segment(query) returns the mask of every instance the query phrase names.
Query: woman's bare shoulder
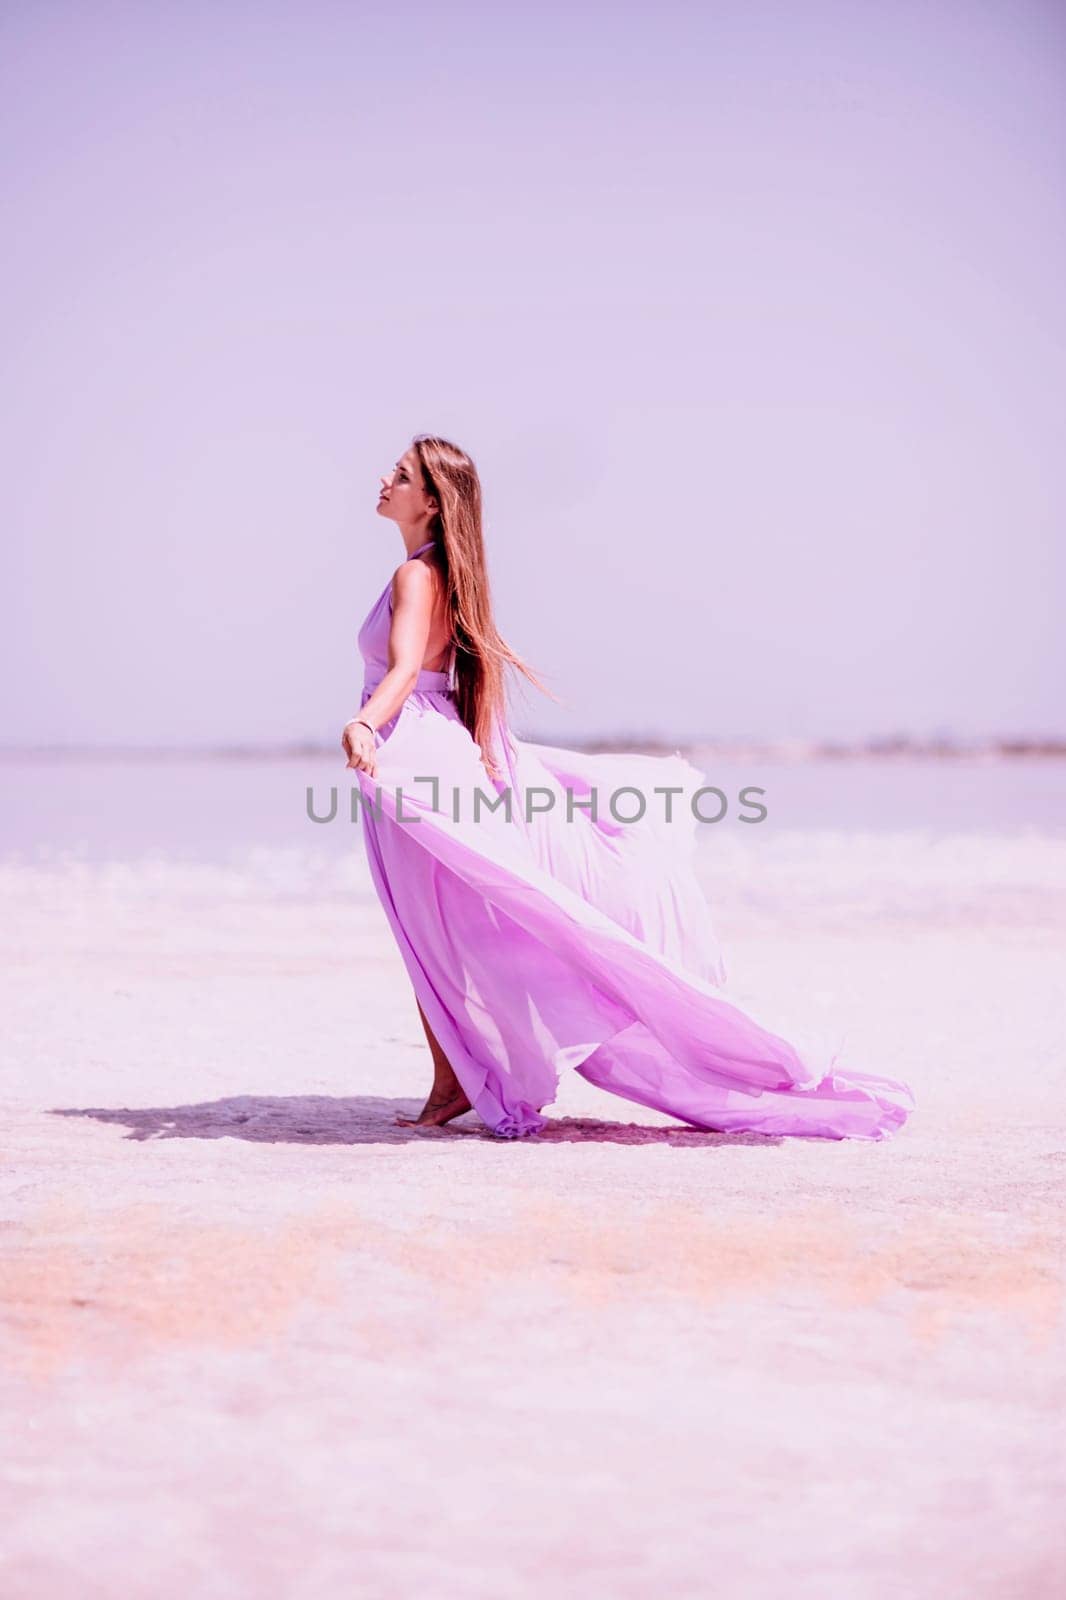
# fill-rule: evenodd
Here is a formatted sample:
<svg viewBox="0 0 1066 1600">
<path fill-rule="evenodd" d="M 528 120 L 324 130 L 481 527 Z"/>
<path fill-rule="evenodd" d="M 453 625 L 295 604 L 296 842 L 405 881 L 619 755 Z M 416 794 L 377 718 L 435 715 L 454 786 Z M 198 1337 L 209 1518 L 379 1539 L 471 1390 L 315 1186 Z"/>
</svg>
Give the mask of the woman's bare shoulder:
<svg viewBox="0 0 1066 1600">
<path fill-rule="evenodd" d="M 432 604 L 441 586 L 441 574 L 426 562 L 414 557 L 403 562 L 393 572 L 391 591 L 393 600 L 418 601 L 424 598 Z"/>
</svg>

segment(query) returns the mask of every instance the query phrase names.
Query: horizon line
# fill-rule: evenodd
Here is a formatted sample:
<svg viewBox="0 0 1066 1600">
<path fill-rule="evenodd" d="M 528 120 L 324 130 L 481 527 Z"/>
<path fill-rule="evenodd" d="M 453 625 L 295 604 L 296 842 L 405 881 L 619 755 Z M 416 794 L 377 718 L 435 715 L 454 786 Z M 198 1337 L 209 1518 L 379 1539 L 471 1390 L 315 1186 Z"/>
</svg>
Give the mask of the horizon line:
<svg viewBox="0 0 1066 1600">
<path fill-rule="evenodd" d="M 566 737 L 566 748 L 587 753 L 618 753 L 707 754 L 720 758 L 784 757 L 819 760 L 924 756 L 945 759 L 980 756 L 1008 759 L 1030 756 L 1057 759 L 1066 758 L 1066 736 L 992 735 L 963 738 L 893 734 L 861 740 L 835 740 L 816 738 L 753 739 L 744 737 L 692 740 L 666 740 L 634 734 L 612 736 Z M 338 755 L 339 745 L 310 739 L 269 744 L 261 742 L 186 743 L 177 745 L 102 743 L 0 744 L 0 761 L 47 758 L 84 760 L 109 759 L 294 760 Z M 510 729 L 519 742 L 559 748 L 555 740 L 534 734 L 520 734 Z"/>
</svg>

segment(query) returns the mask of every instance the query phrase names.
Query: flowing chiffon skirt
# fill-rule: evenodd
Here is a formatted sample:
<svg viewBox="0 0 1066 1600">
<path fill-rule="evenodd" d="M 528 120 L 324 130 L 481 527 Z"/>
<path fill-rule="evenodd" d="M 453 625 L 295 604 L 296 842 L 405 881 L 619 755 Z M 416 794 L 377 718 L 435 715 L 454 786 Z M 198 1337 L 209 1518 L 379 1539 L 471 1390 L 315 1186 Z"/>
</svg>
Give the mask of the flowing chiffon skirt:
<svg viewBox="0 0 1066 1600">
<path fill-rule="evenodd" d="M 373 881 L 422 1009 L 478 1116 L 497 1136 L 514 1137 L 539 1133 L 563 1072 L 571 1068 L 600 1088 L 703 1129 L 880 1140 L 898 1130 L 915 1106 L 908 1084 L 844 1067 L 825 1045 L 786 1039 L 721 994 L 728 976 L 694 860 L 699 823 L 688 804 L 704 777 L 682 755 L 590 754 L 524 741 L 498 721 L 495 754 L 507 776 L 491 781 L 441 673 L 423 672 L 397 715 L 377 731 L 377 774 L 355 773 L 366 849 Z M 641 791 L 647 807 L 639 822 L 620 822 L 610 813 L 609 796 L 626 785 Z M 632 794 L 619 794 L 616 809 L 626 817 L 640 808 Z M 681 788 L 669 822 L 661 787 Z M 596 815 L 580 806 L 596 790 Z M 369 699 L 375 674 L 368 674 L 362 703 Z"/>
</svg>

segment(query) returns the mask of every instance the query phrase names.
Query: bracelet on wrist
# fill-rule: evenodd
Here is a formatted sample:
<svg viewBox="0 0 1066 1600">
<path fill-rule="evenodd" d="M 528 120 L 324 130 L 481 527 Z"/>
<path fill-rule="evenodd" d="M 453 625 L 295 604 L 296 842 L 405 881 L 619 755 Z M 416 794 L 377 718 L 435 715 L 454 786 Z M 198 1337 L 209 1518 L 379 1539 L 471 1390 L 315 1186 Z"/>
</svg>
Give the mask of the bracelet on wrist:
<svg viewBox="0 0 1066 1600">
<path fill-rule="evenodd" d="M 374 736 L 377 730 L 365 719 L 358 718 L 351 718 L 346 725 L 360 724 L 367 728 Z"/>
</svg>

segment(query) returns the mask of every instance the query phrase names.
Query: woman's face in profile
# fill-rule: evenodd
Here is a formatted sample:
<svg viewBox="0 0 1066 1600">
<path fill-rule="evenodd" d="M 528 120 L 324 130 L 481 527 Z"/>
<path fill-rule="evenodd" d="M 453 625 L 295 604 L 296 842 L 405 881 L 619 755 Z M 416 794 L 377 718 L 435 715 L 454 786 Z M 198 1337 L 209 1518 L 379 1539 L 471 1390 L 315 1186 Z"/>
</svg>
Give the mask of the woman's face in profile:
<svg viewBox="0 0 1066 1600">
<path fill-rule="evenodd" d="M 402 524 L 416 523 L 430 515 L 432 509 L 425 495 L 420 468 L 415 451 L 411 448 L 398 460 L 391 473 L 381 478 L 382 488 L 377 507 L 378 512 Z"/>
</svg>

